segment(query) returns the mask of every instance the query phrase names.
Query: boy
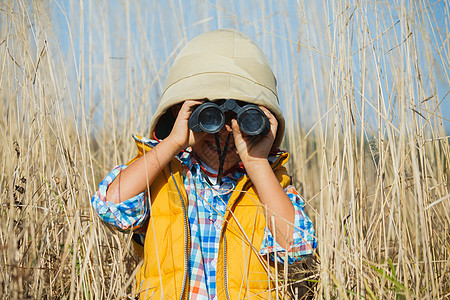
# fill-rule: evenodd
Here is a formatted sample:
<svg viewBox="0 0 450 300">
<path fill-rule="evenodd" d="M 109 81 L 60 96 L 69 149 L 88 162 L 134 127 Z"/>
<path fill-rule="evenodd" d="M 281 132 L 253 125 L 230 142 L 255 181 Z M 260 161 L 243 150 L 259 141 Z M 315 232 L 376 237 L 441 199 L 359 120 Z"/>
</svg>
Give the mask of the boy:
<svg viewBox="0 0 450 300">
<path fill-rule="evenodd" d="M 312 253 L 316 245 L 312 223 L 303 210 L 304 203 L 290 184 L 290 179 L 283 166 L 289 155 L 278 150 L 284 131 L 284 120 L 278 102 L 275 78 L 264 54 L 249 38 L 234 30 L 217 30 L 202 34 L 191 41 L 178 55 L 169 73 L 160 103 L 151 121 L 150 128 L 155 140 L 134 136 L 138 149 L 138 156 L 125 166 L 117 166 L 100 184 L 99 189 L 91 201 L 94 208 L 105 222 L 122 230 L 138 232 L 140 237 L 134 240 L 144 262 L 137 274 L 137 294 L 140 299 L 154 298 L 183 299 L 231 299 L 276 297 L 274 290 L 274 260 L 281 262 L 286 257 L 291 264 Z M 223 111 L 222 124 L 215 134 L 207 132 L 213 124 L 215 111 L 207 111 L 203 116 L 193 112 L 205 103 L 217 103 Z M 254 127 L 258 120 L 266 120 L 267 130 L 259 134 L 244 134 L 244 127 Z M 201 130 L 191 130 L 201 118 L 206 118 Z M 254 110 L 249 120 L 241 117 L 245 109 Z"/>
</svg>

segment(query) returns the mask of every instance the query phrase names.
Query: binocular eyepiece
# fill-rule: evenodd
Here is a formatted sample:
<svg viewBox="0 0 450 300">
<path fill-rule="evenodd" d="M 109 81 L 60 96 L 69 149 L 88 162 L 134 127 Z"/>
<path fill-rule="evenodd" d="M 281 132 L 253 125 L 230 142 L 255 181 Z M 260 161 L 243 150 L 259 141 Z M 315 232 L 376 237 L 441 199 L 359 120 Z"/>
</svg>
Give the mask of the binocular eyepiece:
<svg viewBox="0 0 450 300">
<path fill-rule="evenodd" d="M 270 131 L 270 124 L 268 119 L 264 112 L 255 104 L 247 104 L 240 106 L 234 99 L 225 99 L 223 103 L 219 105 L 213 102 L 206 102 L 197 107 L 190 116 L 188 123 L 190 129 L 195 132 L 217 133 L 222 129 L 225 124 L 225 113 L 230 111 L 236 113 L 236 119 L 240 128 L 248 136 L 265 135 Z"/>
</svg>

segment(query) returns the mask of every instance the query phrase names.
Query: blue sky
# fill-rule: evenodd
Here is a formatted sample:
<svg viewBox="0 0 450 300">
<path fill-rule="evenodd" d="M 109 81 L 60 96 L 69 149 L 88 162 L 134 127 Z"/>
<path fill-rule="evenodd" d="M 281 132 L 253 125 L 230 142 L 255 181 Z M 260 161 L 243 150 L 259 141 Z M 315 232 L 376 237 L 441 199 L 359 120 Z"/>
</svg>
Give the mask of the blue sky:
<svg viewBox="0 0 450 300">
<path fill-rule="evenodd" d="M 51 18 L 59 46 L 66 55 L 66 64 L 75 100 L 82 71 L 86 77 L 83 99 L 88 107 L 99 105 L 94 117 L 97 121 L 102 119 L 105 102 L 103 98 L 110 97 L 133 104 L 124 106 L 122 112 L 125 118 L 135 109 L 154 110 L 164 83 L 165 75 L 175 54 L 188 40 L 205 31 L 226 27 L 239 29 L 257 42 L 270 59 L 279 83 L 279 93 L 283 111 L 306 127 L 312 127 L 336 100 L 328 92 L 331 69 L 333 65 L 332 51 L 338 47 L 346 48 L 353 75 L 355 110 L 361 109 L 361 84 L 359 72 L 366 71 L 366 90 L 373 89 L 363 97 L 373 98 L 377 88 L 381 88 L 385 97 L 384 102 L 397 100 L 394 90 L 396 79 L 393 72 L 396 64 L 420 68 L 422 78 L 415 83 L 416 88 L 411 93 L 416 110 L 426 116 L 426 111 L 433 111 L 439 102 L 443 118 L 450 119 L 450 100 L 444 97 L 449 90 L 449 23 L 448 8 L 443 1 L 437 1 L 424 7 L 412 1 L 407 1 L 403 11 L 396 1 L 381 3 L 368 2 L 331 9 L 328 2 L 310 1 L 122 1 L 109 1 L 54 1 L 51 6 Z M 375 114 L 368 105 L 366 111 L 370 126 L 377 127 Z M 399 22 L 401 15 L 407 13 L 414 16 L 414 10 L 422 19 Z M 416 53 L 410 53 L 404 43 L 413 36 Z M 347 18 L 348 22 L 345 32 L 339 32 L 339 26 Z M 428 48 L 423 47 L 423 31 L 430 40 Z M 444 127 L 450 130 L 450 121 L 442 120 Z M 425 99 L 437 93 L 438 97 L 421 103 Z M 363 61 L 361 49 L 364 45 L 366 57 Z M 380 87 L 375 83 L 379 80 L 383 81 Z M 366 24 L 367 35 L 361 25 Z M 411 24 L 411 28 L 406 28 L 404 24 Z M 341 46 L 342 41 L 351 44 Z M 434 76 L 435 82 L 429 81 Z"/>
</svg>

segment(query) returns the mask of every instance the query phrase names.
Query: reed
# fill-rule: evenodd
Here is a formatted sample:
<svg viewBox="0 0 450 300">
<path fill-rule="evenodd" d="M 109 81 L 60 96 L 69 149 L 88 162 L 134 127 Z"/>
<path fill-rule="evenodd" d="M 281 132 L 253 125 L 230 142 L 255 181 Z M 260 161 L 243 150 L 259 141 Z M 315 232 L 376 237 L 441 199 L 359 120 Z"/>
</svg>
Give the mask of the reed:
<svg viewBox="0 0 450 300">
<path fill-rule="evenodd" d="M 289 169 L 295 184 L 302 193 L 316 229 L 318 244 L 316 255 L 303 266 L 278 266 L 277 288 L 292 290 L 292 298 L 301 298 L 305 285 L 312 287 L 311 296 L 317 299 L 365 298 L 370 299 L 442 299 L 450 296 L 450 254 L 449 137 L 444 128 L 449 128 L 448 111 L 450 44 L 449 1 L 441 1 L 305 1 L 180 1 L 38 1 L 10 0 L 1 2 L 0 11 L 0 158 L 0 294 L 6 299 L 43 298 L 132 298 L 138 259 L 131 246 L 130 236 L 111 231 L 101 223 L 90 208 L 89 201 L 102 177 L 116 164 L 128 161 L 136 153 L 129 135 L 133 132 L 147 134 L 149 120 L 158 100 L 168 68 L 175 54 L 190 38 L 203 31 L 221 27 L 237 28 L 254 38 L 271 59 L 278 79 L 281 105 L 285 113 L 287 127 L 284 144 L 291 154 Z"/>
</svg>

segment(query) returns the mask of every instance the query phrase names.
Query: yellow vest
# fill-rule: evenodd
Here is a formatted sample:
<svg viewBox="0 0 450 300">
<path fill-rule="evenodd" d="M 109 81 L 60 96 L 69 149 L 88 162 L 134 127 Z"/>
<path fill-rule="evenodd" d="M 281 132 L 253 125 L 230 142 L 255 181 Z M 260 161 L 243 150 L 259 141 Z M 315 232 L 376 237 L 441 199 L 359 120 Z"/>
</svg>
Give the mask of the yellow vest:
<svg viewBox="0 0 450 300">
<path fill-rule="evenodd" d="M 144 247 L 134 244 L 135 248 L 143 259 L 143 264 L 136 275 L 137 284 L 136 291 L 140 299 L 188 299 L 189 285 L 189 274 L 185 265 L 189 257 L 190 240 L 187 213 L 187 194 L 183 184 L 181 163 L 174 158 L 156 178 L 150 188 L 151 209 L 147 227 Z M 225 214 L 220 238 L 216 280 L 218 299 L 268 299 L 272 290 L 272 299 L 276 299 L 274 288 L 275 273 L 273 263 L 259 254 L 264 235 L 266 220 L 263 207 L 249 178 L 245 175 L 237 181 L 237 185 L 228 202 L 229 209 Z M 285 187 L 290 184 L 290 178 L 283 166 L 289 158 L 287 153 L 281 156 L 271 165 L 281 185 Z M 129 164 L 152 149 L 142 142 L 136 141 L 138 148 L 138 155 Z"/>
</svg>

